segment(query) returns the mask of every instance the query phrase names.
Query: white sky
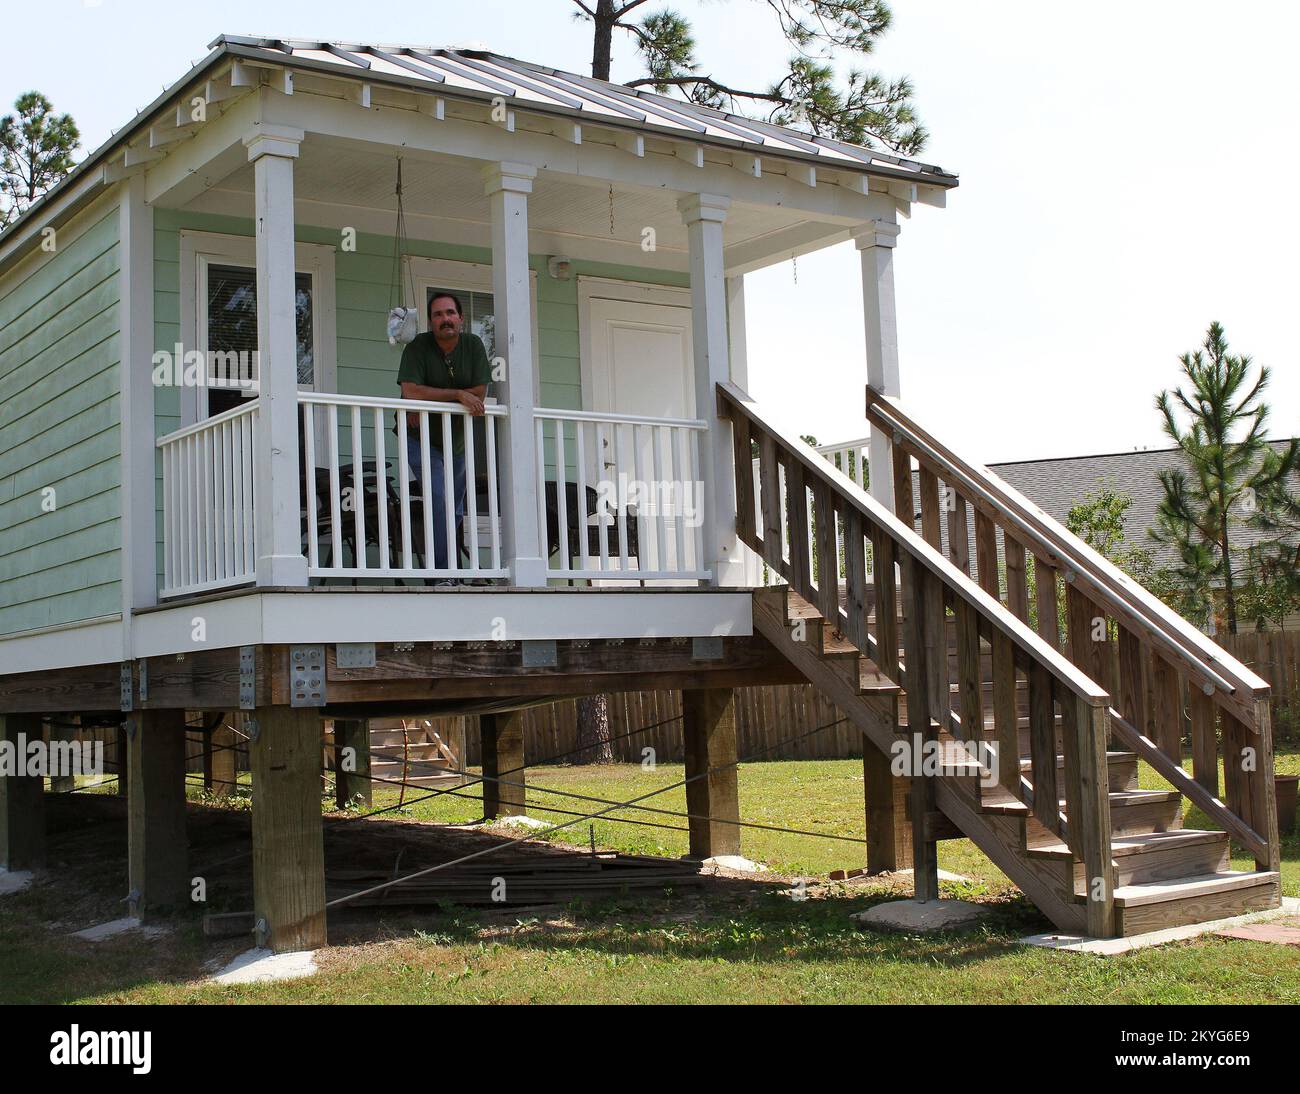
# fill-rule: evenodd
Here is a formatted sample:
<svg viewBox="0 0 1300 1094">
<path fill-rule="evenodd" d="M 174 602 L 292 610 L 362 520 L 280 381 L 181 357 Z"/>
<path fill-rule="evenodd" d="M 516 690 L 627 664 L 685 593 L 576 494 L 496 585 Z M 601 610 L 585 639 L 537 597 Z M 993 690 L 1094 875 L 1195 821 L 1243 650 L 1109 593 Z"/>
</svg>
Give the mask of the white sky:
<svg viewBox="0 0 1300 1094">
<path fill-rule="evenodd" d="M 1120 451 L 1165 444 L 1151 403 L 1155 391 L 1176 382 L 1177 355 L 1198 345 L 1211 318 L 1225 324 L 1232 345 L 1273 367 L 1274 436 L 1300 432 L 1300 375 L 1295 331 L 1300 205 L 1291 192 L 1300 170 L 1294 52 L 1300 33 L 1300 6 L 1245 0 L 1229 5 L 1191 0 L 1064 5 L 1032 0 L 894 0 L 894 26 L 872 64 L 888 75 L 910 75 L 932 143 L 921 158 L 961 174 L 946 211 L 920 207 L 903 227 L 895 261 L 904 401 L 958 450 L 985 461 Z M 49 0 L 40 7 L 52 35 L 44 43 L 32 24 L 0 41 L 0 112 L 21 92 L 36 87 L 78 120 L 87 150 L 95 147 L 205 53 L 219 32 L 482 47 L 563 68 L 589 71 L 590 28 L 570 20 L 568 0 L 464 0 L 463 4 L 317 1 L 314 5 L 226 0 L 217 5 L 114 0 Z M 747 278 L 751 389 L 823 442 L 863 433 L 858 387 L 864 380 L 857 254 L 847 245 L 799 260 L 797 285 L 789 263 Z M 693 19 L 706 67 L 735 84 L 765 84 L 787 53 L 761 0 L 679 0 L 673 5 Z M 616 41 L 614 78 L 632 78 L 636 62 L 626 41 Z"/>
</svg>

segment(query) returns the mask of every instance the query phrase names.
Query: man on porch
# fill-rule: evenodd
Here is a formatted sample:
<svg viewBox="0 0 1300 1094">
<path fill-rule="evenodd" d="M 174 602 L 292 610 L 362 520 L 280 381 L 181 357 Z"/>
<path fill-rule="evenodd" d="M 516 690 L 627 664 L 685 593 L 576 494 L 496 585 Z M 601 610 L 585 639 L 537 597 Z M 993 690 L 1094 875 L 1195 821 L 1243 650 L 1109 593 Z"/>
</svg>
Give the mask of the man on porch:
<svg viewBox="0 0 1300 1094">
<path fill-rule="evenodd" d="M 397 379 L 403 399 L 462 404 L 471 416 L 482 416 L 491 372 L 485 348 L 478 336 L 463 331 L 463 310 L 459 298 L 451 292 L 437 291 L 428 303 L 428 330 L 416 336 L 403 351 Z M 457 565 L 460 560 L 447 558 L 447 542 L 443 437 L 441 428 L 430 428 L 430 483 L 422 491 L 425 505 L 432 505 L 434 567 L 441 570 Z M 452 438 L 453 502 L 457 534 L 464 513 L 465 483 L 464 431 L 461 422 L 453 420 Z M 419 485 L 423 471 L 419 431 L 408 432 L 408 468 Z M 417 414 L 408 415 L 408 425 L 418 425 Z"/>
</svg>

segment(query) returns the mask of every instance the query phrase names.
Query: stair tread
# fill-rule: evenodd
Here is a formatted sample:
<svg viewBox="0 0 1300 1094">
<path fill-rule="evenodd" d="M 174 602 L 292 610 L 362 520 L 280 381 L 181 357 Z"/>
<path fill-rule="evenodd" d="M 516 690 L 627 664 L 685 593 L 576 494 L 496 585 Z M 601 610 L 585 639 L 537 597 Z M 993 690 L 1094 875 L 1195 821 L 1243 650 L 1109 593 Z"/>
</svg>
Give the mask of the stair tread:
<svg viewBox="0 0 1300 1094">
<path fill-rule="evenodd" d="M 1166 848 L 1225 843 L 1228 838 L 1227 833 L 1215 830 L 1180 829 L 1112 836 L 1111 845 L 1112 858 L 1120 858 Z M 1073 858 L 1073 854 L 1063 841 L 1039 843 L 1029 851 L 1037 857 Z"/>
<path fill-rule="evenodd" d="M 1281 877 L 1277 871 L 1223 871 L 1214 873 L 1170 880 L 1118 886 L 1114 891 L 1115 904 L 1121 907 L 1132 907 L 1180 899 L 1205 896 L 1217 893 L 1247 888 L 1276 881 Z"/>
<path fill-rule="evenodd" d="M 1179 791 L 1146 790 L 1133 789 L 1131 790 L 1109 791 L 1109 800 L 1112 808 L 1159 802 L 1167 802 L 1180 800 L 1182 796 Z M 980 806 L 988 811 L 1009 812 L 1028 812 L 1028 808 L 1005 787 L 999 786 L 982 790 Z M 1063 811 L 1067 804 L 1065 799 L 1061 797 L 1059 804 Z M 1132 837 L 1125 836 L 1114 839 L 1127 839 Z"/>
</svg>

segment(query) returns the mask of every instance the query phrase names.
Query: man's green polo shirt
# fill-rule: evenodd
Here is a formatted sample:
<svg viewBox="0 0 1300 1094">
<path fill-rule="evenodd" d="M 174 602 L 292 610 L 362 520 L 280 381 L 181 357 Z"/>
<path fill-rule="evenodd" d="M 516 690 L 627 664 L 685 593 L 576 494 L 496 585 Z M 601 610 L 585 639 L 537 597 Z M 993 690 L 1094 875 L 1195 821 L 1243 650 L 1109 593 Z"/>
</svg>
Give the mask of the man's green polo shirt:
<svg viewBox="0 0 1300 1094">
<path fill-rule="evenodd" d="M 403 350 L 397 380 L 398 384 L 408 382 L 430 387 L 449 389 L 466 389 L 489 384 L 491 380 L 491 370 L 486 351 L 481 339 L 472 333 L 462 332 L 450 353 L 444 354 L 433 333 L 425 332 L 417 335 Z M 453 454 L 462 454 L 464 447 L 464 423 L 456 415 L 452 420 Z M 431 447 L 438 451 L 442 450 L 442 416 L 431 416 L 429 423 Z"/>
</svg>

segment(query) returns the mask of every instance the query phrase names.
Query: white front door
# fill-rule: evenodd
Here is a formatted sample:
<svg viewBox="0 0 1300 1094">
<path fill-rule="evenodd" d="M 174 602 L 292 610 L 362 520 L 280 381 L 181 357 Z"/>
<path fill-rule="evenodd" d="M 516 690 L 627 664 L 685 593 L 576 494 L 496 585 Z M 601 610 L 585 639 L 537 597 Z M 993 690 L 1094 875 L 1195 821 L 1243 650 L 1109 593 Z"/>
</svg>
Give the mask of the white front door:
<svg viewBox="0 0 1300 1094">
<path fill-rule="evenodd" d="M 644 286 L 615 286 L 584 291 L 585 404 L 595 412 L 665 418 L 693 418 L 695 414 L 691 319 L 688 291 Z M 654 481 L 655 457 L 654 429 L 638 427 L 633 451 L 632 430 L 622 430 L 622 452 L 613 451 L 617 443 L 611 430 L 605 432 L 602 451 L 588 451 L 588 474 L 595 483 L 620 473 L 630 479 L 634 476 L 664 505 L 664 557 L 660 558 L 658 542 L 644 522 L 637 561 L 642 569 L 688 568 L 676 556 L 678 514 L 671 499 L 664 502 L 665 483 Z M 671 480 L 679 480 L 675 453 L 660 452 L 673 467 Z M 682 536 L 683 551 L 694 554 L 694 536 Z"/>
<path fill-rule="evenodd" d="M 694 417 L 690 307 L 650 302 L 592 298 L 589 310 L 591 349 L 591 409 L 606 412 L 663 417 Z"/>
</svg>

